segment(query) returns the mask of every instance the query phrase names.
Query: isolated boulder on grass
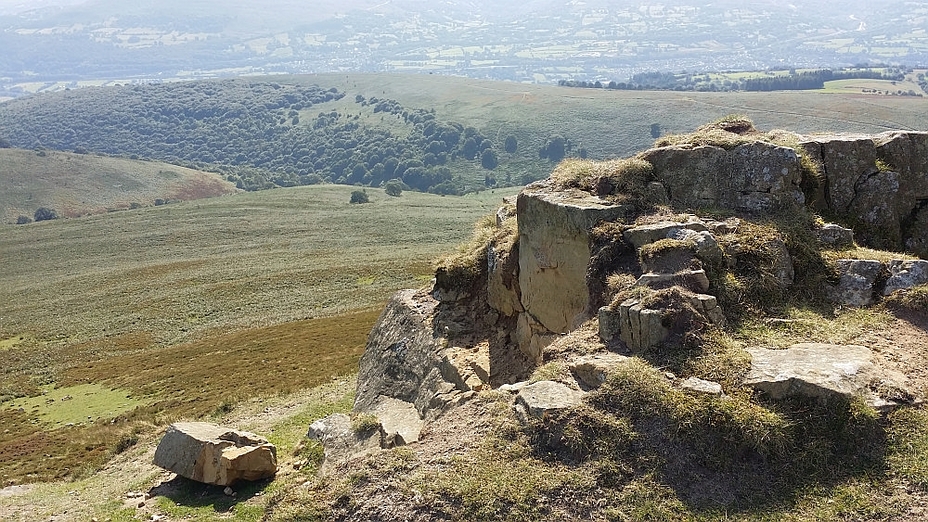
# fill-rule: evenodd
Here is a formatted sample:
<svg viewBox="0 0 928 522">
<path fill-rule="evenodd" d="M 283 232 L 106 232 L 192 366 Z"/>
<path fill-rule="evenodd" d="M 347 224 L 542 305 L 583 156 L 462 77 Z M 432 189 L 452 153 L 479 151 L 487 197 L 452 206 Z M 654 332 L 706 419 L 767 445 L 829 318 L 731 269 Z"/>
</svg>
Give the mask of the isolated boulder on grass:
<svg viewBox="0 0 928 522">
<path fill-rule="evenodd" d="M 169 427 L 157 448 L 154 457 L 154 464 L 192 480 L 214 485 L 227 486 L 239 480 L 258 480 L 273 477 L 277 470 L 276 447 L 264 438 L 254 434 L 235 430 L 204 422 L 174 423 Z"/>
</svg>

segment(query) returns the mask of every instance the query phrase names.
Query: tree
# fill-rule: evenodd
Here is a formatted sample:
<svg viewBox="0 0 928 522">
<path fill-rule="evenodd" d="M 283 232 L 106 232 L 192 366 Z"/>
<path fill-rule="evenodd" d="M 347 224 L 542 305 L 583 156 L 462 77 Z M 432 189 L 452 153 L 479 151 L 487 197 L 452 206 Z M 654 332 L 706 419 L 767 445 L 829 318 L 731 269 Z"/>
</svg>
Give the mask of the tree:
<svg viewBox="0 0 928 522">
<path fill-rule="evenodd" d="M 354 204 L 358 204 L 369 203 L 369 197 L 366 192 L 366 190 L 356 190 L 351 193 L 350 203 Z"/>
<path fill-rule="evenodd" d="M 384 190 L 386 194 L 390 196 L 398 197 L 402 194 L 405 184 L 401 180 L 397 179 L 392 179 L 384 184 Z"/>
<path fill-rule="evenodd" d="M 512 154 L 516 152 L 518 147 L 518 143 L 515 137 L 510 135 L 506 139 L 504 145 L 504 149 L 507 153 Z"/>
<path fill-rule="evenodd" d="M 545 155 L 551 162 L 558 162 L 563 159 L 567 151 L 567 141 L 562 135 L 554 135 L 549 137 L 544 148 Z"/>
<path fill-rule="evenodd" d="M 478 152 L 478 145 L 473 137 L 469 137 L 465 140 L 462 151 L 465 158 L 469 160 L 473 160 Z"/>
<path fill-rule="evenodd" d="M 57 213 L 55 210 L 45 207 L 40 207 L 35 211 L 34 215 L 34 219 L 36 222 L 40 221 L 57 219 L 58 217 Z"/>
<path fill-rule="evenodd" d="M 659 123 L 652 123 L 650 127 L 650 131 L 652 138 L 656 139 L 661 137 L 661 127 Z"/>
<path fill-rule="evenodd" d="M 483 153 L 481 157 L 481 164 L 485 169 L 490 170 L 495 169 L 498 165 L 498 159 L 497 155 L 493 149 L 486 149 Z"/>
</svg>

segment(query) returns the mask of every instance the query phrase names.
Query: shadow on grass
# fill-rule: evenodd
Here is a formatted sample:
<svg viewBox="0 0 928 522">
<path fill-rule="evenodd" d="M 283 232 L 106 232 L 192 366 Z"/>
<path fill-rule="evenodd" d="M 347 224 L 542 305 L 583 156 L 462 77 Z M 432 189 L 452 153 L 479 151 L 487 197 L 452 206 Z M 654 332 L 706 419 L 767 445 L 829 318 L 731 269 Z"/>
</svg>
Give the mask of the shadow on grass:
<svg viewBox="0 0 928 522">
<path fill-rule="evenodd" d="M 234 495 L 225 494 L 225 486 L 210 485 L 188 479 L 177 475 L 174 479 L 160 484 L 150 489 L 149 494 L 151 498 L 160 497 L 166 498 L 178 506 L 195 509 L 204 508 L 211 508 L 215 512 L 228 512 L 237 504 L 247 501 L 259 495 L 269 486 L 273 479 L 268 479 L 257 481 L 239 481 L 231 486 Z"/>
</svg>

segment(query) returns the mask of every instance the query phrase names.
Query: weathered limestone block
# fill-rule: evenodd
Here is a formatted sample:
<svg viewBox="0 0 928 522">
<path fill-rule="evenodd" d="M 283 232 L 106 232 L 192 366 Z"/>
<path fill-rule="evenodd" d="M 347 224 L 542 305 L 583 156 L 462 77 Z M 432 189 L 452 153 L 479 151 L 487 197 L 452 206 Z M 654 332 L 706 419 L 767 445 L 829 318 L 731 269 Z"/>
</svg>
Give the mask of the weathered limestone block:
<svg viewBox="0 0 928 522">
<path fill-rule="evenodd" d="M 699 232 L 689 229 L 682 229 L 672 236 L 672 238 L 692 243 L 695 256 L 701 261 L 712 264 L 716 264 L 721 262 L 724 255 L 717 241 L 712 233 L 708 231 L 703 231 Z"/>
<path fill-rule="evenodd" d="M 643 286 L 657 290 L 671 287 L 672 286 L 680 286 L 697 293 L 704 293 L 708 291 L 710 283 L 705 270 L 700 269 L 698 270 L 685 270 L 674 273 L 648 273 L 642 274 L 636 282 L 636 286 Z"/>
<path fill-rule="evenodd" d="M 578 406 L 581 402 L 584 395 L 582 391 L 573 389 L 564 384 L 552 381 L 540 381 L 520 388 L 516 400 L 517 406 L 522 407 L 527 414 L 537 419 L 542 419 L 553 412 Z"/>
<path fill-rule="evenodd" d="M 361 412 L 371 412 L 382 397 L 389 397 L 414 404 L 421 418 L 429 418 L 430 414 L 438 415 L 434 408 L 436 395 L 443 394 L 450 400 L 449 394 L 463 394 L 470 391 L 462 376 L 462 371 L 453 364 L 447 344 L 439 333 L 435 332 L 432 317 L 438 302 L 429 295 L 413 290 L 403 290 L 393 295 L 370 333 L 365 351 L 360 361 L 357 390 L 354 409 Z"/>
<path fill-rule="evenodd" d="M 852 247 L 854 243 L 854 233 L 852 229 L 843 227 L 836 224 L 827 224 L 814 231 L 818 240 L 824 245 L 836 248 L 848 247 Z"/>
<path fill-rule="evenodd" d="M 621 331 L 621 315 L 619 311 L 606 306 L 599 309 L 598 314 L 598 332 L 600 337 L 603 342 L 608 343 L 614 339 L 618 339 Z"/>
<path fill-rule="evenodd" d="M 586 277 L 591 258 L 590 231 L 599 221 L 615 221 L 625 216 L 631 209 L 625 206 L 612 204 L 578 190 L 554 190 L 548 181 L 531 184 L 524 189 L 517 199 L 517 212 L 519 223 L 519 285 L 521 292 L 521 302 L 524 310 L 549 331 L 555 333 L 565 333 L 574 329 L 592 314 Z"/>
<path fill-rule="evenodd" d="M 609 374 L 617 367 L 625 363 L 629 358 L 622 355 L 610 352 L 604 352 L 591 355 L 583 356 L 573 360 L 569 364 L 569 369 L 581 384 L 589 389 L 593 389 L 597 388 L 603 384 Z"/>
<path fill-rule="evenodd" d="M 771 350 L 764 348 L 748 348 L 753 363 L 744 384 L 764 392 L 774 399 L 780 399 L 791 396 L 801 396 L 825 400 L 834 397 L 848 398 L 865 392 L 872 380 L 880 378 L 872 361 L 872 353 L 867 347 L 852 345 L 839 345 L 815 343 L 795 344 L 784 350 Z"/>
<path fill-rule="evenodd" d="M 803 204 L 804 196 L 799 187 L 801 178 L 798 154 L 793 149 L 762 142 L 755 142 L 738 146 L 731 150 L 713 146 L 674 146 L 652 149 L 642 153 L 642 158 L 654 165 L 655 177 L 667 187 L 672 204 L 691 208 L 710 207 L 723 207 L 752 212 L 768 211 L 778 207 Z"/>
<path fill-rule="evenodd" d="M 920 260 L 915 261 L 909 260 L 891 260 L 888 267 L 890 274 L 883 291 L 883 295 L 889 295 L 896 291 L 910 288 L 921 285 L 928 284 L 928 261 Z"/>
<path fill-rule="evenodd" d="M 720 326 L 725 326 L 726 319 L 722 310 L 718 305 L 717 297 L 705 294 L 696 294 L 690 298 L 690 302 L 693 307 L 713 323 Z"/>
<path fill-rule="evenodd" d="M 154 457 L 154 464 L 192 480 L 214 485 L 227 486 L 239 480 L 258 480 L 272 477 L 277 472 L 276 447 L 262 437 L 251 433 L 238 431 L 205 422 L 184 422 L 171 425 L 157 447 Z"/>
<path fill-rule="evenodd" d="M 506 316 L 511 316 L 523 311 L 519 286 L 519 255 L 518 242 L 509 250 L 503 250 L 492 247 L 487 251 L 488 265 L 487 296 L 488 304 L 493 308 Z"/>
<path fill-rule="evenodd" d="M 636 250 L 647 244 L 653 243 L 662 239 L 673 238 L 677 236 L 681 231 L 686 230 L 697 232 L 701 232 L 708 231 L 706 224 L 694 216 L 690 220 L 684 223 L 672 222 L 662 222 L 638 226 L 628 229 L 623 232 L 623 236 L 628 242 L 634 246 Z"/>
<path fill-rule="evenodd" d="M 864 260 L 842 259 L 837 261 L 837 268 L 840 278 L 837 285 L 826 288 L 826 295 L 833 302 L 844 305 L 857 307 L 868 306 L 874 303 L 876 282 L 884 268 L 881 262 L 874 260 Z"/>
<path fill-rule="evenodd" d="M 923 227 L 916 226 L 904 227 L 928 196 L 928 132 L 889 132 L 874 136 L 834 135 L 809 138 L 800 145 L 821 165 L 826 180 L 823 184 L 821 203 L 815 209 L 833 213 L 855 223 L 855 232 L 861 242 L 871 247 L 895 250 L 909 249 L 924 242 L 928 243 L 928 231 Z M 920 255 L 928 254 L 926 250 L 914 250 Z"/>
<path fill-rule="evenodd" d="M 637 299 L 629 299 L 619 304 L 620 324 L 620 339 L 631 349 L 635 351 L 642 351 L 657 346 L 669 336 L 670 332 L 662 323 L 663 319 L 663 311 L 644 308 Z"/>
</svg>

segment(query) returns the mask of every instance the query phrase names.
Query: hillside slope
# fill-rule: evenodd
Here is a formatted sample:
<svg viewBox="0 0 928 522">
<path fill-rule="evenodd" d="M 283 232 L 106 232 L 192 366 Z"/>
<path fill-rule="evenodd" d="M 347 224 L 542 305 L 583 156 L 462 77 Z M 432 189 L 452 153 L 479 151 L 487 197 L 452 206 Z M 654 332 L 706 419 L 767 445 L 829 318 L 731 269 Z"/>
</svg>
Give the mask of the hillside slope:
<svg viewBox="0 0 928 522">
<path fill-rule="evenodd" d="M 158 162 L 150 162 L 111 157 L 50 151 L 37 151 L 18 149 L 0 149 L 0 222 L 7 223 L 15 222 L 18 216 L 32 217 L 36 209 L 43 207 L 54 209 L 61 217 L 73 217 L 129 208 L 133 206 L 151 206 L 158 202 L 184 201 L 218 196 L 236 192 L 235 186 L 217 175 Z"/>
</svg>

